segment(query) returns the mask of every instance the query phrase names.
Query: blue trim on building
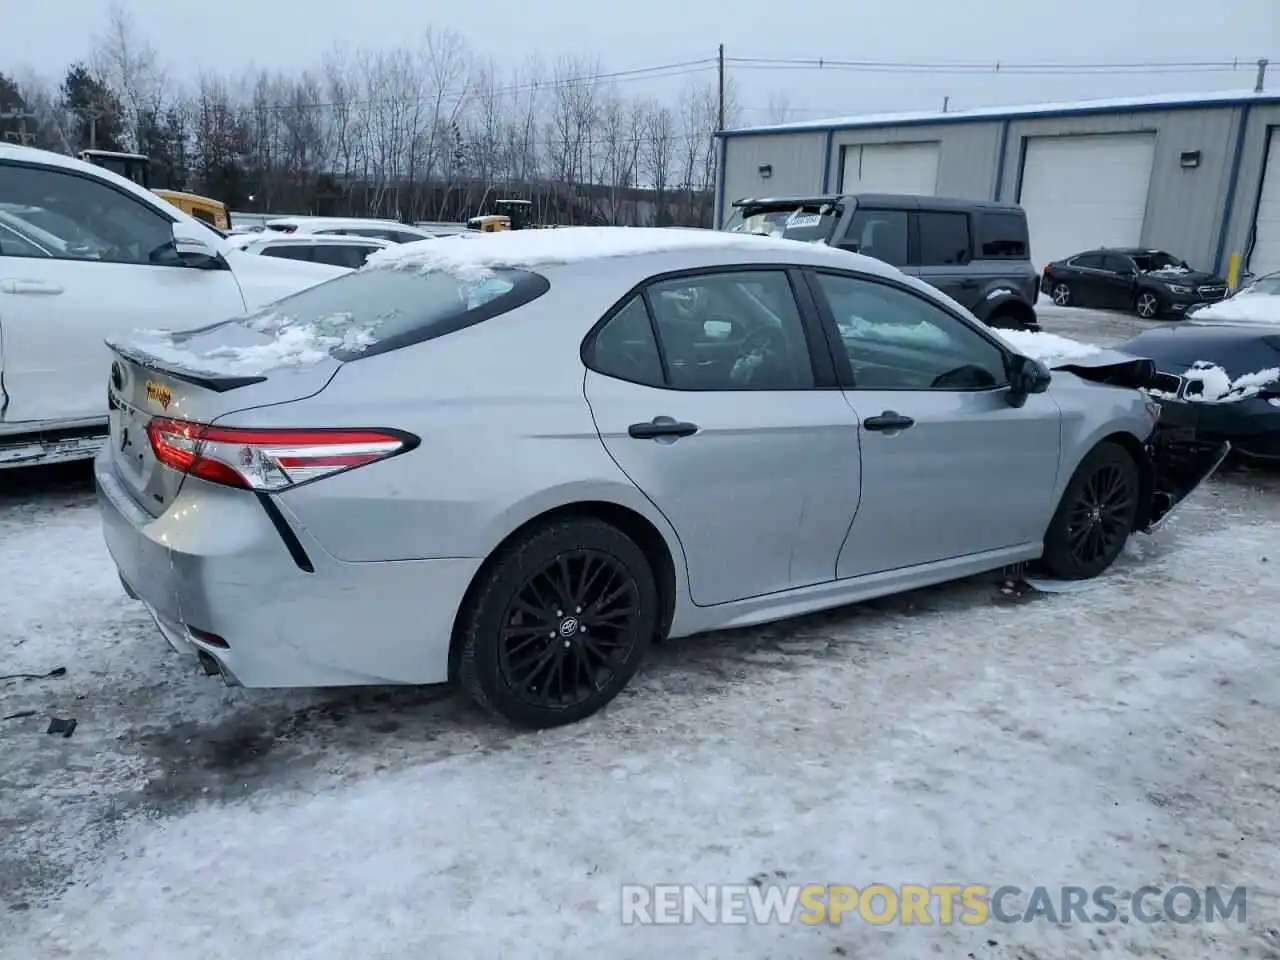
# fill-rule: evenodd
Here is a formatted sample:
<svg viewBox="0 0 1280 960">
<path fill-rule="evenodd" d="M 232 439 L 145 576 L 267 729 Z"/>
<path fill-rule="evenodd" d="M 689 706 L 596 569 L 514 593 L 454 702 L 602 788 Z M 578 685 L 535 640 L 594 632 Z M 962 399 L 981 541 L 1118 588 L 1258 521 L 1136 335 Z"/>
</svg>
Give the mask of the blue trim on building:
<svg viewBox="0 0 1280 960">
<path fill-rule="evenodd" d="M 727 219 L 727 213 L 725 209 L 725 187 L 727 176 L 726 166 L 727 158 L 727 136 L 722 132 L 717 134 L 719 142 L 716 196 L 713 214 L 713 229 L 719 229 Z"/>
<path fill-rule="evenodd" d="M 1001 193 L 1003 185 L 1009 133 L 1011 124 L 1010 119 L 1002 122 L 1000 131 L 997 150 L 996 167 L 991 199 L 997 202 L 1001 201 Z"/>
<path fill-rule="evenodd" d="M 767 134 L 836 132 L 845 130 L 972 123 L 986 123 L 1026 119 L 1047 119 L 1082 116 L 1221 108 L 1229 108 L 1280 104 L 1280 95 L 1263 94 L 1243 95 L 1216 99 L 1209 96 L 1202 100 L 1088 104 L 1053 108 L 1017 107 L 985 113 L 976 111 L 897 118 L 891 114 L 878 117 L 874 115 L 842 122 L 815 122 L 810 125 L 779 125 L 723 131 L 725 138 Z"/>
<path fill-rule="evenodd" d="M 1220 273 L 1226 268 L 1223 260 L 1225 255 L 1232 215 L 1246 141 L 1252 104 L 1245 104 L 1240 114 L 1238 131 L 1229 176 L 1227 190 L 1219 226 L 1219 232 L 1214 261 L 1214 270 Z"/>
<path fill-rule="evenodd" d="M 824 195 L 830 190 L 829 184 L 832 152 L 834 148 L 834 130 L 828 130 L 825 139 L 821 179 L 821 191 Z"/>
</svg>

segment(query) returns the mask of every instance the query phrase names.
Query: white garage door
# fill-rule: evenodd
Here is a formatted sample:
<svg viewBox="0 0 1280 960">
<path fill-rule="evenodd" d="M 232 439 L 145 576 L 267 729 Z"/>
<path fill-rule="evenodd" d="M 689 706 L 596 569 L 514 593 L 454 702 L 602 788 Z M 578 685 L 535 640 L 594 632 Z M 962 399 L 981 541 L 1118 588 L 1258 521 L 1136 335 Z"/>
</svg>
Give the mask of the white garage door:
<svg viewBox="0 0 1280 960">
<path fill-rule="evenodd" d="M 1267 161 L 1262 183 L 1261 193 L 1255 225 L 1255 239 L 1248 265 L 1253 273 L 1260 276 L 1266 273 L 1280 271 L 1280 128 L 1271 132 L 1269 139 Z"/>
<path fill-rule="evenodd" d="M 1155 134 L 1127 134 L 1028 138 L 1019 201 L 1027 213 L 1032 256 L 1039 265 L 1091 248 L 1136 246 L 1140 244 L 1155 146 Z"/>
<path fill-rule="evenodd" d="M 841 190 L 846 193 L 863 192 L 905 194 L 931 196 L 936 194 L 939 159 L 939 144 L 935 142 L 924 143 L 857 145 L 845 147 Z"/>
</svg>

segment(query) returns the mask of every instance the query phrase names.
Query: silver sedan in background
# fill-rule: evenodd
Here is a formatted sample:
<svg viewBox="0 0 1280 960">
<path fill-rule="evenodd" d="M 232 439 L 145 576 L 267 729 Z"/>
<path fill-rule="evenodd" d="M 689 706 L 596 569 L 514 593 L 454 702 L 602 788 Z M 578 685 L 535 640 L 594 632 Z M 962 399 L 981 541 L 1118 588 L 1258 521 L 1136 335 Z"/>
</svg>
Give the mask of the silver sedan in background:
<svg viewBox="0 0 1280 960">
<path fill-rule="evenodd" d="M 105 536 L 127 592 L 144 602 L 175 649 L 195 653 L 208 671 L 249 687 L 458 682 L 479 702 L 514 724 L 542 728 L 587 717 L 619 694 L 654 639 L 766 622 L 1038 559 L 1050 576 L 1084 579 L 1108 569 L 1132 530 L 1149 528 L 1201 480 L 1212 457 L 1180 463 L 1158 443 L 1160 408 L 1137 388 L 1152 372 L 1148 361 L 1102 353 L 1055 370 L 1019 352 L 943 294 L 874 259 L 819 246 L 693 229 L 576 228 L 492 234 L 472 243 L 417 242 L 377 252 L 362 269 L 288 298 L 257 314 L 187 333 L 141 335 L 116 345 L 109 392 L 111 435 L 95 465 Z"/>
</svg>

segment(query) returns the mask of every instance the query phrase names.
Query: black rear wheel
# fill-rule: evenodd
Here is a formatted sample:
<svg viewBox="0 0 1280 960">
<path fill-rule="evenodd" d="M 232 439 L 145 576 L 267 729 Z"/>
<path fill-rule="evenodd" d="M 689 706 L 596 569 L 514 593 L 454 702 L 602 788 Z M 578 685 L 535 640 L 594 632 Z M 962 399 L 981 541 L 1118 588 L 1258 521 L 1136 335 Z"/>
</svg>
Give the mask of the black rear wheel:
<svg viewBox="0 0 1280 960">
<path fill-rule="evenodd" d="M 622 690 L 638 668 L 656 627 L 659 605 L 656 583 L 643 551 L 620 531 L 604 522 L 586 518 L 563 521 L 532 530 L 508 546 L 490 565 L 463 617 L 459 674 L 463 686 L 478 703 L 517 726 L 543 728 L 574 722 L 595 713 Z"/>
<path fill-rule="evenodd" d="M 1045 549 L 1040 564 L 1047 573 L 1060 579 L 1079 580 L 1097 576 L 1110 567 L 1120 553 L 1133 530 L 1138 510 L 1141 486 L 1138 468 L 1131 454 L 1117 443 L 1104 442 L 1086 455 L 1069 482 L 1046 534 Z"/>
<path fill-rule="evenodd" d="M 1072 304 L 1073 300 L 1071 289 L 1065 282 L 1058 281 L 1052 285 L 1050 295 L 1055 305 L 1062 307 L 1068 306 Z"/>
</svg>

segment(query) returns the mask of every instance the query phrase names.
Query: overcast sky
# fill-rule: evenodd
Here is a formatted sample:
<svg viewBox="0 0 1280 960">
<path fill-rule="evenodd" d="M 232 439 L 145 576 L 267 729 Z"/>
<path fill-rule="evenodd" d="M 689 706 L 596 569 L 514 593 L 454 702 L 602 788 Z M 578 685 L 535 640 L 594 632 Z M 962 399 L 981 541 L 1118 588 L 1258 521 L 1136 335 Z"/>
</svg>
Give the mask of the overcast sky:
<svg viewBox="0 0 1280 960">
<path fill-rule="evenodd" d="M 425 2 L 418 0 L 128 0 L 127 10 L 164 57 L 174 76 L 193 77 L 202 69 L 238 71 L 257 65 L 290 71 L 312 67 L 333 44 L 385 46 L 407 43 L 427 28 L 455 30 L 476 50 L 515 64 L 535 50 L 548 64 L 565 55 L 599 56 L 603 69 L 617 71 L 714 57 L 721 42 L 730 58 L 796 58 L 914 62 L 1099 63 L 1242 60 L 1238 72 L 1144 72 L 1115 75 L 981 74 L 795 69 L 729 63 L 745 125 L 768 122 L 785 100 L 790 120 L 894 110 L 937 109 L 948 95 L 951 109 L 1165 92 L 1253 88 L 1256 58 L 1271 57 L 1267 89 L 1280 94 L 1280 0 L 971 0 L 965 4 L 936 0 L 644 0 L 636 3 L 583 0 Z M 0 72 L 56 77 L 70 60 L 87 56 L 93 31 L 106 20 L 108 0 L 9 0 L 22 13 L 6 12 L 0 32 Z M 618 89 L 631 94 L 673 97 L 690 74 L 659 79 L 628 79 Z M 714 66 L 692 76 L 713 79 Z"/>
</svg>

